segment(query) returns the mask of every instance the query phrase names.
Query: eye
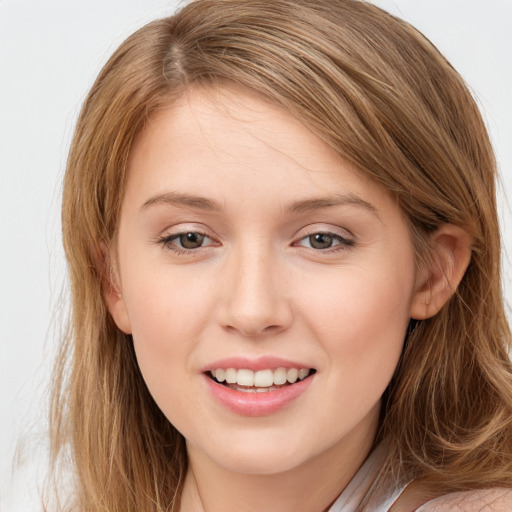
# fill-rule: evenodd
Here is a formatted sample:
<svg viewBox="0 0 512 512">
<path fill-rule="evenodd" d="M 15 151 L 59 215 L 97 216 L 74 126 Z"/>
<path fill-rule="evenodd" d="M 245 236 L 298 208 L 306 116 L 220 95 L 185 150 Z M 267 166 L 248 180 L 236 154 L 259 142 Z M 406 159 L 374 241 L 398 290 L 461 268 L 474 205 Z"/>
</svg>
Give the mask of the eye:
<svg viewBox="0 0 512 512">
<path fill-rule="evenodd" d="M 317 250 L 325 250 L 332 249 L 338 246 L 343 246 L 338 249 L 349 247 L 354 245 L 354 241 L 335 233 L 329 232 L 316 232 L 318 233 L 313 233 L 299 240 L 296 245 L 297 245 Z"/>
<path fill-rule="evenodd" d="M 203 243 L 207 237 L 203 234 L 196 232 L 190 232 L 188 233 L 184 233 L 177 236 L 172 240 L 176 242 L 183 248 L 188 249 L 195 249 L 201 247 Z"/>
<path fill-rule="evenodd" d="M 192 231 L 188 232 L 185 232 L 173 234 L 165 237 L 160 240 L 160 243 L 166 248 L 177 252 L 192 251 L 199 248 L 214 245 L 215 241 L 203 233 Z"/>
</svg>

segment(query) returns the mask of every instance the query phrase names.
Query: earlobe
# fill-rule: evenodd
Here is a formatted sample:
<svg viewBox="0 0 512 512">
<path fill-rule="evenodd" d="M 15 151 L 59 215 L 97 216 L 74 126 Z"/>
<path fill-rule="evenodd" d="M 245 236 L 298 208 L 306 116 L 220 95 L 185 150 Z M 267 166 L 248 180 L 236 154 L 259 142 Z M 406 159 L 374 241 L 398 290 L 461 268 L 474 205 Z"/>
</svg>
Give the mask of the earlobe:
<svg viewBox="0 0 512 512">
<path fill-rule="evenodd" d="M 131 334 L 132 330 L 121 288 L 119 282 L 118 274 L 113 266 L 111 262 L 111 253 L 105 244 L 101 244 L 100 253 L 101 262 L 99 266 L 101 270 L 102 282 L 102 292 L 108 309 L 118 328 L 126 334 Z"/>
<path fill-rule="evenodd" d="M 445 224 L 432 233 L 430 241 L 432 256 L 429 268 L 425 269 L 417 279 L 416 289 L 411 306 L 411 318 L 422 320 L 432 317 L 447 303 L 456 290 L 466 271 L 471 259 L 472 238 L 463 228 L 450 224 Z"/>
</svg>

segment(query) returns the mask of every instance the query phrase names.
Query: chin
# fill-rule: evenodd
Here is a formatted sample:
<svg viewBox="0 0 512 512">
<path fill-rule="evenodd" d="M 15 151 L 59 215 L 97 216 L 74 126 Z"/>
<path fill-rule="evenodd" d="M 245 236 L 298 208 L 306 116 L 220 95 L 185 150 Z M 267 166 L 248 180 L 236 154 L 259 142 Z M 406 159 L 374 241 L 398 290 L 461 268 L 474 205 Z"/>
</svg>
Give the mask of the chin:
<svg viewBox="0 0 512 512">
<path fill-rule="evenodd" d="M 226 470 L 237 473 L 249 475 L 269 476 L 277 474 L 281 474 L 292 470 L 301 465 L 304 461 L 298 459 L 296 452 L 294 455 L 286 454 L 260 454 L 250 453 L 246 452 L 233 453 L 226 457 L 224 457 L 222 461 L 218 461 Z"/>
<path fill-rule="evenodd" d="M 223 442 L 217 439 L 206 447 L 200 447 L 196 445 L 196 449 L 205 453 L 214 464 L 228 471 L 241 474 L 256 475 L 270 475 L 283 473 L 291 470 L 304 463 L 312 455 L 307 453 L 300 439 L 293 440 L 289 438 L 283 443 L 283 436 L 271 436 L 268 432 L 260 431 L 251 436 L 239 436 L 227 435 Z"/>
</svg>

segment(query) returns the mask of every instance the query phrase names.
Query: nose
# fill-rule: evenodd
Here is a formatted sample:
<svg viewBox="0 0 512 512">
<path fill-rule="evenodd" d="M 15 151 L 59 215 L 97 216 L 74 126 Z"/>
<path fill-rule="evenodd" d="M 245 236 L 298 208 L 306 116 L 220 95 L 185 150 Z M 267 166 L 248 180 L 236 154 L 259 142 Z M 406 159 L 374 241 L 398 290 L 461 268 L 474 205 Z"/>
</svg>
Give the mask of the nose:
<svg viewBox="0 0 512 512">
<path fill-rule="evenodd" d="M 219 305 L 220 316 L 219 320 L 223 328 L 229 331 L 236 332 L 246 337 L 257 337 L 282 332 L 290 327 L 293 317 L 286 272 L 276 255 L 267 246 L 254 250 L 247 250 L 241 253 L 235 254 L 225 262 L 225 279 L 223 283 L 222 299 Z"/>
</svg>

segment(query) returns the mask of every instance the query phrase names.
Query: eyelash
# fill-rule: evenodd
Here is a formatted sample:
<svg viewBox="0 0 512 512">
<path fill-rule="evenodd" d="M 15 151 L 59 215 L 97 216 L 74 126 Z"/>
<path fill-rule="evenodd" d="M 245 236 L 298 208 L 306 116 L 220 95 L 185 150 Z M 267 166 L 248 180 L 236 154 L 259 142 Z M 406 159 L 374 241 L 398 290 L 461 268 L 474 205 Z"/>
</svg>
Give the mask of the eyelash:
<svg viewBox="0 0 512 512">
<path fill-rule="evenodd" d="M 314 231 L 307 234 L 296 242 L 293 244 L 296 246 L 306 247 L 306 248 L 318 253 L 326 254 L 346 250 L 351 248 L 356 245 L 355 240 L 331 231 Z M 307 247 L 299 243 L 303 241 L 319 235 L 322 235 L 332 237 L 333 241 L 337 242 L 336 244 L 326 248 L 322 249 L 311 247 Z"/>
<path fill-rule="evenodd" d="M 177 255 L 184 255 L 197 254 L 197 250 L 219 245 L 216 241 L 203 232 L 197 231 L 182 231 L 158 239 L 157 243 L 163 246 L 164 248 L 173 252 Z M 315 231 L 305 235 L 296 242 L 293 243 L 293 246 L 303 247 L 316 253 L 326 254 L 350 249 L 356 245 L 355 240 L 330 231 Z M 201 245 L 195 248 L 188 248 L 177 246 L 174 242 L 186 235 L 196 235 L 212 241 L 207 245 Z M 309 248 L 299 243 L 318 235 L 332 237 L 333 242 L 337 242 L 336 244 L 322 249 L 311 247 L 311 240 Z"/>
<path fill-rule="evenodd" d="M 178 255 L 183 255 L 192 254 L 196 253 L 198 249 L 211 247 L 217 243 L 213 239 L 203 232 L 189 230 L 191 231 L 184 231 L 165 236 L 156 241 L 164 247 L 164 248 L 173 252 Z M 177 246 L 174 242 L 180 239 L 180 237 L 193 234 L 201 236 L 213 242 L 205 246 L 202 245 L 196 248 L 188 248 Z"/>
</svg>

